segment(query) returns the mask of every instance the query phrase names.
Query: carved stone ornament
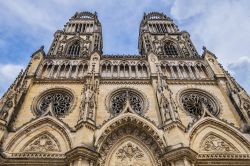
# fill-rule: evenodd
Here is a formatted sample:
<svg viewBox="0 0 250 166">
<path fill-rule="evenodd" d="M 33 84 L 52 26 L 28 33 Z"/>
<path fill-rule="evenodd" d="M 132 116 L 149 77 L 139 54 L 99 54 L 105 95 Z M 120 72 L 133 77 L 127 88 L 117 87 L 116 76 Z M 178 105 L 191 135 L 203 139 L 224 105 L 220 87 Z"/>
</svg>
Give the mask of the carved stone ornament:
<svg viewBox="0 0 250 166">
<path fill-rule="evenodd" d="M 112 157 L 112 159 L 109 164 L 111 164 L 111 166 L 133 166 L 150 166 L 154 164 L 150 161 L 150 160 L 149 156 L 136 144 L 132 142 L 128 141 L 121 145 L 115 152 Z"/>
<path fill-rule="evenodd" d="M 121 147 L 116 154 L 117 161 L 118 160 L 122 161 L 127 160 L 142 160 L 144 158 L 144 154 L 142 150 L 137 146 L 134 145 L 130 142 L 128 142 L 125 146 Z"/>
<path fill-rule="evenodd" d="M 25 152 L 38 152 L 45 153 L 56 152 L 60 152 L 60 148 L 56 141 L 52 137 L 47 134 L 44 134 L 40 136 L 34 140 L 29 144 L 27 144 L 29 145 L 22 150 Z"/>
<path fill-rule="evenodd" d="M 223 139 L 219 137 L 214 134 L 211 134 L 207 136 L 201 144 L 200 150 L 201 152 L 212 153 L 216 152 L 217 153 L 235 153 L 239 152 L 232 144 Z"/>
</svg>

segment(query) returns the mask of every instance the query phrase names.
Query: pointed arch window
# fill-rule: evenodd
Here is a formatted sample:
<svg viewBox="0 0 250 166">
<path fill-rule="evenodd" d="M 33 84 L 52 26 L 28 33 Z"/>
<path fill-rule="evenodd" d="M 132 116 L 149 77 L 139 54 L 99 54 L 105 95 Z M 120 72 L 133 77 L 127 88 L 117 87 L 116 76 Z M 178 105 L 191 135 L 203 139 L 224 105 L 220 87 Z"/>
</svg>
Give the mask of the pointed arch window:
<svg viewBox="0 0 250 166">
<path fill-rule="evenodd" d="M 129 104 L 133 110 L 134 111 L 139 114 L 143 114 L 143 111 L 145 107 L 144 104 L 145 104 L 142 96 L 136 92 L 133 91 L 129 89 L 122 89 L 124 90 L 120 90 L 114 94 L 112 96 L 110 100 L 110 112 L 115 116 L 122 112 L 124 108 L 128 101 L 129 103 Z"/>
<path fill-rule="evenodd" d="M 164 45 L 164 50 L 166 55 L 173 56 L 174 57 L 178 55 L 177 49 L 176 49 L 175 45 L 171 42 L 166 42 Z"/>
<path fill-rule="evenodd" d="M 78 40 L 76 41 L 74 41 L 70 46 L 68 50 L 67 54 L 73 56 L 79 56 L 80 52 L 80 41 Z"/>
</svg>

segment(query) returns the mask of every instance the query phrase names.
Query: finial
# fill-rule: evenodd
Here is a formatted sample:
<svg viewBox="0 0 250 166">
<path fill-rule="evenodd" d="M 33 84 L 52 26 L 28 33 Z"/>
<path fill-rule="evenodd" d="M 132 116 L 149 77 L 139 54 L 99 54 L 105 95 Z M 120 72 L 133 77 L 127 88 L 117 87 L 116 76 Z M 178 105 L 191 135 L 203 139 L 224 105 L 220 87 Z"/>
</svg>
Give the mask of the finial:
<svg viewBox="0 0 250 166">
<path fill-rule="evenodd" d="M 205 52 L 207 49 L 204 45 L 202 48 Z"/>
<path fill-rule="evenodd" d="M 76 12 L 72 18 L 76 18 L 78 14 L 78 12 Z"/>
<path fill-rule="evenodd" d="M 40 48 L 40 50 L 44 50 L 44 46 L 43 44 Z"/>
</svg>

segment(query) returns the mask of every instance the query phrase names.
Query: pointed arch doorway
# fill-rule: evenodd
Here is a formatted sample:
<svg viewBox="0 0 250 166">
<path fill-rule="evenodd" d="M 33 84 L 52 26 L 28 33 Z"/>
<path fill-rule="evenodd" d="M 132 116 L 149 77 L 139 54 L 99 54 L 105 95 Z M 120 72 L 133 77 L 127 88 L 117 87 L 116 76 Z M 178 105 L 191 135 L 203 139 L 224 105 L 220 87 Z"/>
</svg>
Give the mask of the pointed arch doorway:
<svg viewBox="0 0 250 166">
<path fill-rule="evenodd" d="M 108 154 L 105 162 L 105 166 L 157 166 L 155 158 L 145 144 L 135 138 L 134 138 L 130 136 L 126 136 L 121 140 L 116 143 L 110 150 Z"/>
<path fill-rule="evenodd" d="M 130 113 L 126 113 L 106 124 L 101 128 L 100 133 L 97 138 L 95 143 L 97 150 L 100 155 L 100 166 L 148 166 L 161 166 L 162 164 L 161 157 L 163 153 L 165 145 L 166 144 L 160 135 L 156 130 L 153 125 L 148 122 L 140 117 L 134 114 Z"/>
</svg>

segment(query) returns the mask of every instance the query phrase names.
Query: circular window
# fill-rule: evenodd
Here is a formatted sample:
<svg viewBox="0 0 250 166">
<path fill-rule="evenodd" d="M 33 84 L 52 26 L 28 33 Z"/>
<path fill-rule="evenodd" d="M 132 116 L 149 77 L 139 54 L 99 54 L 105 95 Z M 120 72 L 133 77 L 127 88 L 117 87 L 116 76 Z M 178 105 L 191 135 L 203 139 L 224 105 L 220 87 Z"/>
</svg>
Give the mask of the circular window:
<svg viewBox="0 0 250 166">
<path fill-rule="evenodd" d="M 124 108 L 127 102 L 129 102 L 129 104 L 133 111 L 134 111 L 139 114 L 142 114 L 143 112 L 144 106 L 144 102 L 143 97 L 139 94 L 135 92 L 128 89 L 124 89 L 126 90 L 120 90 L 111 96 L 110 103 L 110 109 L 112 114 L 115 115 L 116 115 L 123 111 Z"/>
<path fill-rule="evenodd" d="M 192 117 L 199 118 L 204 115 L 205 111 L 205 110 L 209 111 L 212 115 L 217 116 L 219 112 L 219 110 L 215 101 L 209 96 L 203 93 L 194 91 L 188 91 L 190 92 L 185 92 L 181 97 L 181 101 L 184 108 L 186 112 L 188 112 Z"/>
<path fill-rule="evenodd" d="M 43 114 L 50 108 L 48 108 L 50 105 L 53 112 L 56 116 L 61 117 L 68 113 L 72 104 L 73 98 L 71 94 L 65 91 L 61 90 L 56 90 L 47 93 L 40 98 L 37 104 L 36 110 L 36 114 L 39 116 Z"/>
</svg>

